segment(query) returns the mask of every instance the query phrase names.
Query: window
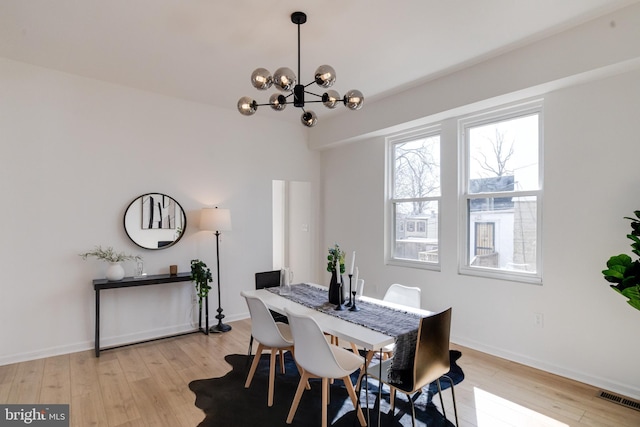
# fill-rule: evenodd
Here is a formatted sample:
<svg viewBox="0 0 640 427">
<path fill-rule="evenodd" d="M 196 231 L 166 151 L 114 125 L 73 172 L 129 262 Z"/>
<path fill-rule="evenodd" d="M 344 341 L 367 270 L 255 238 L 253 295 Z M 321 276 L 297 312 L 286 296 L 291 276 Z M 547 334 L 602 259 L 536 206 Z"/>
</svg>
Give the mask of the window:
<svg viewBox="0 0 640 427">
<path fill-rule="evenodd" d="M 460 204 L 463 220 L 461 272 L 537 283 L 541 282 L 540 217 L 542 192 L 541 177 L 541 103 L 537 102 L 523 107 L 461 120 L 459 129 L 464 155 L 462 162 L 462 191 Z"/>
<path fill-rule="evenodd" d="M 390 177 L 389 202 L 390 216 L 392 222 L 388 258 L 393 262 L 427 266 L 437 266 L 439 262 L 439 223 L 441 190 L 440 177 L 440 138 L 439 129 L 429 128 L 388 138 Z"/>
</svg>

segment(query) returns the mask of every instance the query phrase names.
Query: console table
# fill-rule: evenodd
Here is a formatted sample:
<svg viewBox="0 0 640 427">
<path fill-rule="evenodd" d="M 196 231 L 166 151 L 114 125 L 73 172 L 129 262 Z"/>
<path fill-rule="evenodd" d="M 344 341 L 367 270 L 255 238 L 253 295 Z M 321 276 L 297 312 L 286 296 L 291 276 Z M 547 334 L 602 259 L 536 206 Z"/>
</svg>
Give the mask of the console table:
<svg viewBox="0 0 640 427">
<path fill-rule="evenodd" d="M 101 349 L 100 344 L 100 293 L 102 290 L 163 284 L 180 282 L 191 281 L 191 274 L 187 272 L 174 275 L 167 274 L 151 275 L 140 277 L 126 277 L 119 281 L 110 281 L 106 279 L 94 279 L 93 284 L 95 295 L 95 356 L 99 357 L 101 350 L 106 350 L 107 348 Z M 209 330 L 208 319 L 208 300 L 205 300 L 206 310 L 205 316 L 206 320 L 205 330 L 201 328 L 201 312 L 200 315 L 200 327 L 195 330 L 166 336 L 109 347 L 109 349 L 122 347 L 135 344 L 200 332 L 208 334 Z"/>
</svg>

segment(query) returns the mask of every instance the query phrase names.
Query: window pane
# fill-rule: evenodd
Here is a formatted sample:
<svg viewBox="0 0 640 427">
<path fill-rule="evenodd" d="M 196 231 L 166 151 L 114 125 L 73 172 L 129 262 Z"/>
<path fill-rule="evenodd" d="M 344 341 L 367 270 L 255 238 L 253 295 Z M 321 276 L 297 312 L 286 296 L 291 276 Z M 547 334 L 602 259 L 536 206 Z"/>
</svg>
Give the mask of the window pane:
<svg viewBox="0 0 640 427">
<path fill-rule="evenodd" d="M 526 116 L 469 128 L 468 132 L 469 144 L 469 172 L 468 193 L 473 194 L 491 192 L 516 191 L 537 190 L 539 186 L 538 181 L 538 149 L 539 145 L 538 134 L 538 114 Z"/>
<path fill-rule="evenodd" d="M 438 263 L 438 201 L 417 201 L 415 202 L 394 203 L 395 213 L 395 232 L 394 258 L 420 261 Z"/>
<path fill-rule="evenodd" d="M 409 198 L 436 197 L 440 196 L 440 135 L 436 135 L 401 143 L 394 144 L 394 198 Z"/>
<path fill-rule="evenodd" d="M 470 199 L 468 205 L 469 228 L 468 232 L 469 240 L 469 266 L 478 267 L 508 270 L 513 270 L 536 273 L 537 217 L 537 197 L 514 197 L 512 198 L 490 198 Z"/>
</svg>

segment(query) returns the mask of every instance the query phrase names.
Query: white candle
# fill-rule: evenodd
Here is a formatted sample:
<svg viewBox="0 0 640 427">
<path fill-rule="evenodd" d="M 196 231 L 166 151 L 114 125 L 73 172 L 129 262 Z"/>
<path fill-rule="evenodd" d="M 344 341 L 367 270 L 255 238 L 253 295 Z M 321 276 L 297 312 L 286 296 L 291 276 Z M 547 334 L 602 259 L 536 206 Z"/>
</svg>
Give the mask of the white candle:
<svg viewBox="0 0 640 427">
<path fill-rule="evenodd" d="M 352 259 L 350 271 L 350 275 L 352 275 L 353 277 L 354 272 L 354 268 L 355 262 L 356 252 L 354 251 L 353 250 Z"/>
<path fill-rule="evenodd" d="M 356 287 L 357 287 L 359 271 L 358 267 L 356 267 L 355 270 L 355 281 Z"/>
</svg>

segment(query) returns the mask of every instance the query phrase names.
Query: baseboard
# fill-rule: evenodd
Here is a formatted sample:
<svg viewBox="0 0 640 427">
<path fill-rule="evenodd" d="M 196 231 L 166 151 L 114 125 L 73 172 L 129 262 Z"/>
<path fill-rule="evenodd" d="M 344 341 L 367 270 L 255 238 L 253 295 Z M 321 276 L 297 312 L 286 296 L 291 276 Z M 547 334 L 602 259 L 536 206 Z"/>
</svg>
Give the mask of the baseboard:
<svg viewBox="0 0 640 427">
<path fill-rule="evenodd" d="M 503 349 L 486 345 L 475 341 L 452 336 L 450 341 L 456 344 L 511 361 L 518 363 L 573 380 L 594 386 L 608 391 L 617 393 L 636 400 L 640 399 L 640 388 L 635 385 L 619 383 L 611 380 L 579 371 L 574 370 L 566 367 L 553 364 L 518 353 L 507 351 Z"/>
<path fill-rule="evenodd" d="M 39 359 L 43 358 L 67 354 L 94 349 L 94 342 L 92 338 L 91 340 L 67 345 L 51 347 L 31 352 L 26 352 L 0 356 L 0 366 Z M 100 343 L 100 347 L 106 347 L 117 346 L 133 342 L 146 340 L 186 332 L 193 330 L 197 327 L 190 323 L 181 325 L 166 327 L 129 334 L 101 338 Z"/>
</svg>

